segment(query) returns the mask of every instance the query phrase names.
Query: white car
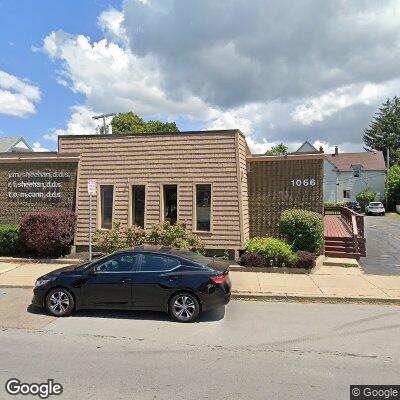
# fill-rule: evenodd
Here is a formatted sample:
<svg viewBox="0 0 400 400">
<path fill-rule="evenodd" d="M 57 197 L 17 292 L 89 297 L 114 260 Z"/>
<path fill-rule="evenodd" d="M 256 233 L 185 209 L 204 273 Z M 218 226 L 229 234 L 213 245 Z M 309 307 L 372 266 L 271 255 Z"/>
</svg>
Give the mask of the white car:
<svg viewBox="0 0 400 400">
<path fill-rule="evenodd" d="M 385 209 L 382 203 L 380 202 L 370 202 L 368 206 L 366 207 L 366 211 L 365 209 L 367 215 L 371 214 L 374 215 L 385 215 Z"/>
</svg>

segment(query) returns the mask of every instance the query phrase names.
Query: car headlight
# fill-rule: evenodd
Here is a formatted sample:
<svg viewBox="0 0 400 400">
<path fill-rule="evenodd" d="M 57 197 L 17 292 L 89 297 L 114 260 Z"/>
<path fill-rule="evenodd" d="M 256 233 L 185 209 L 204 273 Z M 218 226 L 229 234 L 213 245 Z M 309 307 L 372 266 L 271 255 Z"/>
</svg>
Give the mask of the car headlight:
<svg viewBox="0 0 400 400">
<path fill-rule="evenodd" d="M 45 285 L 50 282 L 55 280 L 56 278 L 54 277 L 50 277 L 52 278 L 48 278 L 38 279 L 35 284 L 36 287 Z"/>
</svg>

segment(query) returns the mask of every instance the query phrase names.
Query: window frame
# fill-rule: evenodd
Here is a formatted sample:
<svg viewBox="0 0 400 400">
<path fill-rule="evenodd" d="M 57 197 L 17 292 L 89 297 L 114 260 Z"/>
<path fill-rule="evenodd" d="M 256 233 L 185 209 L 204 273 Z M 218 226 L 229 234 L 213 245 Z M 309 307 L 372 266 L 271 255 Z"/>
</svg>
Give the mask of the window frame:
<svg viewBox="0 0 400 400">
<path fill-rule="evenodd" d="M 176 219 L 178 223 L 180 215 L 180 211 L 179 198 L 180 188 L 180 184 L 171 182 L 172 183 L 166 182 L 160 184 L 160 219 L 159 217 L 160 223 L 164 223 L 165 222 L 164 213 L 164 187 L 167 186 L 176 186 L 177 190 L 177 217 Z"/>
<path fill-rule="evenodd" d="M 171 272 L 178 268 L 182 266 L 182 260 L 176 257 L 167 254 L 152 252 L 137 252 L 136 254 L 145 256 L 148 255 L 153 255 L 163 257 L 168 257 L 173 259 L 180 263 L 179 264 L 179 265 L 168 270 L 160 270 L 146 271 L 142 271 L 142 259 L 139 259 L 136 272 L 139 273 L 166 273 Z"/>
<path fill-rule="evenodd" d="M 115 183 L 98 183 L 97 188 L 97 216 L 96 220 L 97 220 L 96 226 L 97 224 L 97 229 L 104 231 L 111 230 L 114 223 L 115 213 L 115 201 L 116 187 Z M 111 224 L 111 228 L 103 228 L 102 225 L 102 212 L 101 191 L 101 187 L 103 186 L 112 186 L 113 188 L 113 192 L 112 211 Z"/>
<path fill-rule="evenodd" d="M 104 259 L 100 260 L 99 260 L 87 270 L 88 273 L 105 274 L 119 274 L 134 273 L 138 272 L 139 264 L 139 260 L 137 261 L 134 269 L 126 271 L 96 271 L 97 268 L 105 263 L 113 260 L 114 258 L 124 256 L 131 256 L 133 257 L 139 253 L 131 252 L 125 252 L 123 253 L 113 254 Z"/>
<path fill-rule="evenodd" d="M 213 215 L 214 191 L 214 187 L 213 182 L 195 182 L 193 185 L 193 213 L 192 230 L 194 233 L 205 234 L 212 234 L 213 232 Z M 197 186 L 200 185 L 210 185 L 211 187 L 211 194 L 210 215 L 210 230 L 206 231 L 197 229 Z"/>
<path fill-rule="evenodd" d="M 141 182 L 137 181 L 139 182 L 133 182 L 129 184 L 129 193 L 128 208 L 129 206 L 128 213 L 128 225 L 129 227 L 133 226 L 133 216 L 133 199 L 132 190 L 134 186 L 144 186 L 145 188 L 145 194 L 144 215 L 144 223 L 143 229 L 146 229 L 147 215 L 147 203 L 148 191 L 148 187 L 147 183 Z"/>
</svg>

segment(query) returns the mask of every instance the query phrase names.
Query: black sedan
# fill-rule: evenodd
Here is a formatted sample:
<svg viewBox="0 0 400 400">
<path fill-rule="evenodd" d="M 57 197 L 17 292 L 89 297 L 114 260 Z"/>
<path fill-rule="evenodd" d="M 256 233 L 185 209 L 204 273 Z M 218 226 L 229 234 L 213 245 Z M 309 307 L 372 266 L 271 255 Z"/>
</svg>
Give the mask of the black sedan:
<svg viewBox="0 0 400 400">
<path fill-rule="evenodd" d="M 173 319 L 182 322 L 193 322 L 202 311 L 227 304 L 230 300 L 231 292 L 228 263 L 187 251 L 163 247 L 149 246 L 142 246 L 124 250 L 86 264 L 61 268 L 39 278 L 36 282 L 32 304 L 45 308 L 51 314 L 58 317 L 70 315 L 74 310 L 85 309 L 126 309 L 167 311 Z"/>
</svg>

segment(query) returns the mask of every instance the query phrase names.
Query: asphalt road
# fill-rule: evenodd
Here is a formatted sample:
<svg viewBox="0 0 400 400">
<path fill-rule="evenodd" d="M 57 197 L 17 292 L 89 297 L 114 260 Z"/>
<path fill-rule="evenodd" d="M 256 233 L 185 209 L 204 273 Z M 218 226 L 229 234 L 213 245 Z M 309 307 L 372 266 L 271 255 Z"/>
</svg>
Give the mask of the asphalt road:
<svg viewBox="0 0 400 400">
<path fill-rule="evenodd" d="M 392 216 L 366 216 L 364 221 L 365 225 L 365 231 L 367 251 L 367 258 L 361 258 L 360 262 L 365 273 L 377 275 L 400 275 L 400 217 L 394 215 Z"/>
<path fill-rule="evenodd" d="M 56 319 L 25 311 L 30 298 L 30 291 L 21 289 L 2 290 L 7 292 L 0 300 L 0 399 L 15 399 L 4 392 L 4 383 L 13 376 L 25 382 L 42 382 L 52 378 L 63 385 L 62 399 L 275 399 L 348 399 L 350 384 L 399 384 L 400 355 L 400 308 L 390 306 L 274 303 L 233 301 L 226 308 L 204 315 L 198 323 L 181 324 L 170 321 L 163 313 L 125 312 L 81 312 L 69 318 Z M 8 304 L 15 304 L 13 312 L 18 322 L 3 313 Z"/>
</svg>

